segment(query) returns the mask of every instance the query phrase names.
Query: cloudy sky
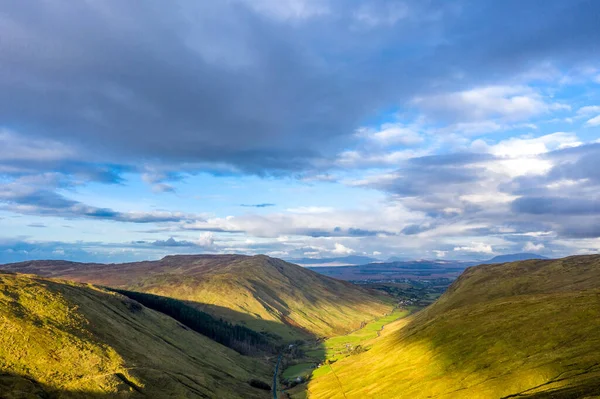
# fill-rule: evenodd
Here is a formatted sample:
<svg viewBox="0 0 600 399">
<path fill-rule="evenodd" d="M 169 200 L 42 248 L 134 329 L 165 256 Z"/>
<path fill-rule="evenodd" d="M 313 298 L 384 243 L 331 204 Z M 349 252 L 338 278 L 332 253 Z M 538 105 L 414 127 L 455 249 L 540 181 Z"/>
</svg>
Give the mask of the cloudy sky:
<svg viewBox="0 0 600 399">
<path fill-rule="evenodd" d="M 110 262 L 158 258 L 171 253 L 261 253 L 284 258 L 356 255 L 483 260 L 498 254 L 528 251 L 551 256 L 597 252 L 600 248 L 600 2 L 586 0 L 360 1 L 348 0 L 106 1 L 20 0 L 0 3 L 0 262 L 47 258 Z"/>
</svg>

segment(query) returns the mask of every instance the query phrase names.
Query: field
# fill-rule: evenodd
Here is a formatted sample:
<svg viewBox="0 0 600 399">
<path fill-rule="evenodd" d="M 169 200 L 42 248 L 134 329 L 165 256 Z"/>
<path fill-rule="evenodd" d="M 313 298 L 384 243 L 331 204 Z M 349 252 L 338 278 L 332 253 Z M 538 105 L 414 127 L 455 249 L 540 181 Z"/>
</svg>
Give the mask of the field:
<svg viewBox="0 0 600 399">
<path fill-rule="evenodd" d="M 272 364 L 246 357 L 191 330 L 171 318 L 142 306 L 126 297 L 94 286 L 44 279 L 30 276 L 0 273 L 0 393 L 3 398 L 131 398 L 146 397 L 161 398 L 184 397 L 189 395 L 225 398 L 269 398 L 268 392 L 249 386 L 249 380 L 271 381 Z M 4 396 L 11 391 L 17 396 Z"/>
<path fill-rule="evenodd" d="M 340 360 L 316 371 L 308 386 L 311 398 L 363 398 L 367 397 L 398 398 L 498 398 L 506 396 L 576 398 L 600 394 L 600 268 L 600 256 L 589 256 L 558 260 L 517 262 L 503 265 L 486 265 L 468 269 L 435 304 L 416 314 L 387 325 L 369 351 Z"/>
<path fill-rule="evenodd" d="M 408 316 L 412 311 L 404 309 L 395 309 L 392 313 L 366 324 L 365 327 L 346 335 L 329 338 L 324 343 L 325 355 L 325 359 L 336 361 L 349 355 L 356 351 L 356 348 L 359 346 L 364 349 L 367 344 L 372 340 L 378 337 L 385 325 L 404 317 Z"/>
</svg>

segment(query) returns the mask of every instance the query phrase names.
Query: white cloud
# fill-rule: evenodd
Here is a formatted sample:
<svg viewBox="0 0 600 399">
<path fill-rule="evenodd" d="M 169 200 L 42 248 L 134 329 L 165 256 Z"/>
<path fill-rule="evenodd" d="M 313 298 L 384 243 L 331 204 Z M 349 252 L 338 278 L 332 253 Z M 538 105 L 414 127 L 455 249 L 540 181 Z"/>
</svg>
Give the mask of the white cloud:
<svg viewBox="0 0 600 399">
<path fill-rule="evenodd" d="M 599 126 L 600 124 L 600 115 L 599 115 L 595 117 L 590 119 L 586 122 L 586 126 Z"/>
<path fill-rule="evenodd" d="M 541 243 L 537 244 L 535 244 L 532 242 L 528 242 L 524 245 L 523 249 L 524 251 L 531 252 L 537 252 L 542 250 L 546 247 Z"/>
<path fill-rule="evenodd" d="M 595 114 L 600 113 L 600 106 L 583 106 L 585 107 L 581 107 L 577 112 L 577 116 L 578 115 L 582 116 L 597 113 Z"/>
<path fill-rule="evenodd" d="M 331 207 L 308 206 L 305 207 L 289 208 L 288 207 L 287 212 L 301 214 L 306 214 L 325 213 L 329 213 L 331 212 L 335 209 Z"/>
<path fill-rule="evenodd" d="M 508 121 L 515 121 L 524 120 L 534 116 L 552 111 L 571 109 L 568 105 L 550 102 L 534 89 L 526 86 L 486 86 L 458 92 L 446 93 L 424 97 L 418 97 L 413 100 L 414 104 L 420 107 L 428 114 L 444 118 L 457 119 L 463 122 L 485 121 L 490 119 L 499 118 Z"/>
<path fill-rule="evenodd" d="M 440 258 L 444 258 L 447 254 L 447 251 L 437 250 L 432 251 L 435 253 L 436 257 Z"/>
<path fill-rule="evenodd" d="M 362 128 L 357 131 L 357 136 L 366 138 L 382 146 L 399 145 L 409 146 L 421 143 L 424 141 L 423 137 L 413 128 L 405 126 L 399 123 L 388 123 L 381 125 L 379 130 L 368 128 Z"/>
<path fill-rule="evenodd" d="M 473 148 L 501 157 L 508 157 L 513 158 L 525 156 L 542 154 L 553 150 L 578 146 L 582 144 L 574 133 L 564 132 L 558 132 L 534 138 L 511 138 L 500 142 L 494 145 L 488 145 L 482 140 L 476 140 L 472 145 Z"/>
<path fill-rule="evenodd" d="M 213 233 L 209 232 L 205 232 L 207 233 L 202 234 L 198 240 L 196 242 L 198 246 L 209 248 L 207 247 L 212 247 L 214 244 L 214 237 Z"/>
<path fill-rule="evenodd" d="M 335 243 L 335 249 L 331 251 L 336 254 L 345 255 L 349 255 L 355 252 L 356 251 L 339 243 Z"/>
<path fill-rule="evenodd" d="M 478 253 L 493 254 L 493 249 L 491 245 L 479 242 L 471 242 L 471 244 L 467 246 L 464 246 L 456 247 L 452 250 L 463 252 Z"/>
</svg>

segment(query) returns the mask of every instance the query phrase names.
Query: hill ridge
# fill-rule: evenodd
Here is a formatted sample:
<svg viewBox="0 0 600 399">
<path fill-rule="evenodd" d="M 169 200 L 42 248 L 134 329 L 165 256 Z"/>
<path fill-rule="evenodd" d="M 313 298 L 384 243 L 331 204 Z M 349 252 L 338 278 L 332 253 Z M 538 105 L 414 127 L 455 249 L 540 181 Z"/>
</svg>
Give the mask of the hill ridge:
<svg viewBox="0 0 600 399">
<path fill-rule="evenodd" d="M 288 340 L 343 334 L 356 328 L 364 322 L 389 312 L 393 306 L 391 298 L 333 278 L 327 277 L 297 265 L 264 255 L 176 255 L 153 261 L 134 262 L 119 264 L 75 264 L 59 261 L 35 261 L 4 265 L 0 269 L 32 273 L 165 296 L 186 301 L 204 311 L 232 322 L 240 323 L 256 330 L 270 332 Z"/>
</svg>

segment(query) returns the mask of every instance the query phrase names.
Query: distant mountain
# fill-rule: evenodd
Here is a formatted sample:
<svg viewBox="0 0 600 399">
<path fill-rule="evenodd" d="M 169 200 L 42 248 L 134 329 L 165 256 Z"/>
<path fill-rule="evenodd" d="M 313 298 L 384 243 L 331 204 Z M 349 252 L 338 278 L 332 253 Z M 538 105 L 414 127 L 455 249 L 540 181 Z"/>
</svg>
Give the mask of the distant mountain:
<svg viewBox="0 0 600 399">
<path fill-rule="evenodd" d="M 354 398 L 500 398 L 556 399 L 600 397 L 600 254 L 552 260 L 535 260 L 498 264 L 485 264 L 467 269 L 435 303 L 408 319 L 403 319 L 385 326 L 368 351 L 336 361 L 334 371 L 326 365 L 314 373 L 308 385 L 311 399 L 342 398 L 335 394 L 342 388 Z"/>
<path fill-rule="evenodd" d="M 341 266 L 362 265 L 379 261 L 378 259 L 366 256 L 353 255 L 349 256 L 330 258 L 308 258 L 292 259 L 288 260 L 289 262 L 303 266 Z"/>
<path fill-rule="evenodd" d="M 342 334 L 360 327 L 361 323 L 389 312 L 392 308 L 391 299 L 349 283 L 330 278 L 294 264 L 262 255 L 254 256 L 232 255 L 178 255 L 166 257 L 160 260 L 119 264 L 89 264 L 61 261 L 34 261 L 12 264 L 0 265 L 0 270 L 43 275 L 116 288 L 159 295 L 178 299 L 216 317 L 247 326 L 256 331 L 274 334 L 287 341 L 314 336 L 320 337 Z"/>
<path fill-rule="evenodd" d="M 398 262 L 403 262 L 408 261 L 411 259 L 406 257 L 392 256 L 393 257 L 389 257 L 385 262 L 385 263 Z"/>
<path fill-rule="evenodd" d="M 549 259 L 541 255 L 530 253 L 515 253 L 517 254 L 512 254 L 500 255 L 493 258 L 482 263 L 490 264 L 511 262 L 527 260 L 534 259 Z"/>
<path fill-rule="evenodd" d="M 467 267 L 477 264 L 476 262 L 449 261 L 447 260 L 414 260 L 412 261 L 390 262 L 381 262 L 349 266 L 308 266 L 309 269 L 334 278 L 349 281 L 380 280 L 409 279 L 457 278 Z"/>
</svg>

